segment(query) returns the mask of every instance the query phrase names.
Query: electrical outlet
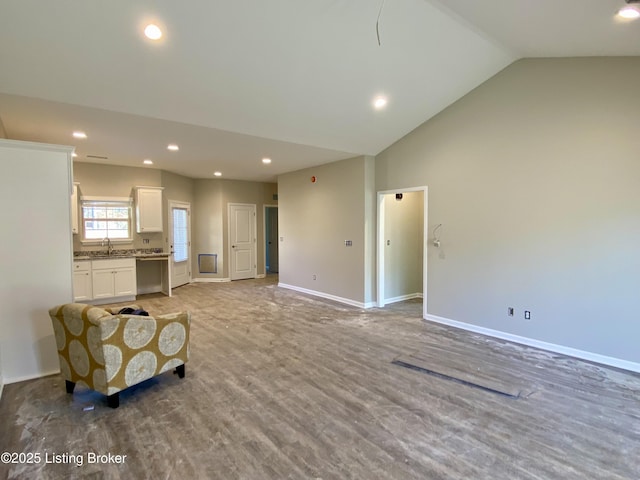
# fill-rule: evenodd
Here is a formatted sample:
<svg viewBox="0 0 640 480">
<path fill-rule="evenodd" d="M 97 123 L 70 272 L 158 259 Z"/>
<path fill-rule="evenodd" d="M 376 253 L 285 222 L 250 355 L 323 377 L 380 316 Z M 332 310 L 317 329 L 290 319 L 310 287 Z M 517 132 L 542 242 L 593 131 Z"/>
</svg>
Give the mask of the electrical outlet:
<svg viewBox="0 0 640 480">
<path fill-rule="evenodd" d="M 526 320 L 530 320 L 531 318 L 531 312 L 529 311 L 524 311 L 524 319 Z"/>
<path fill-rule="evenodd" d="M 509 316 L 513 317 L 514 315 L 514 308 L 512 307 L 508 307 L 508 316 Z"/>
<path fill-rule="evenodd" d="M 312 276 L 313 281 L 314 280 L 316 280 L 316 278 L 317 278 L 315 274 Z"/>
</svg>

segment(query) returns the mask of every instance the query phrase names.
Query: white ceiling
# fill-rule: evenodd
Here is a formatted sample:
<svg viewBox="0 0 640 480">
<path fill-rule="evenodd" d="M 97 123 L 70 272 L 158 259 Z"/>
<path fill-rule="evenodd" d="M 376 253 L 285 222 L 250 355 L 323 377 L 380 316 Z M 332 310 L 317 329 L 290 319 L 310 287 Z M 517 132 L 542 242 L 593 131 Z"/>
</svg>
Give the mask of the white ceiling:
<svg viewBox="0 0 640 480">
<path fill-rule="evenodd" d="M 211 178 L 215 169 L 227 178 L 273 182 L 278 174 L 358 155 L 375 155 L 518 58 L 538 56 L 640 55 L 640 22 L 619 22 L 614 15 L 624 0 L 386 0 L 379 22 L 380 46 L 376 34 L 376 21 L 382 1 L 362 0 L 244 0 L 136 1 L 82 2 L 75 0 L 0 0 L 0 117 L 8 138 L 75 145 L 79 161 L 139 166 L 146 157 L 155 161 L 153 166 L 196 178 Z M 150 20 L 160 24 L 166 34 L 157 44 L 142 37 L 142 29 Z M 382 111 L 373 110 L 371 102 L 377 94 L 387 94 L 390 104 Z M 72 130 L 85 130 L 89 137 L 85 141 L 71 138 Z M 167 143 L 180 144 L 180 152 L 167 152 Z M 266 155 L 274 161 L 267 167 L 259 161 Z M 109 159 L 89 159 L 87 155 L 105 156 Z"/>
</svg>

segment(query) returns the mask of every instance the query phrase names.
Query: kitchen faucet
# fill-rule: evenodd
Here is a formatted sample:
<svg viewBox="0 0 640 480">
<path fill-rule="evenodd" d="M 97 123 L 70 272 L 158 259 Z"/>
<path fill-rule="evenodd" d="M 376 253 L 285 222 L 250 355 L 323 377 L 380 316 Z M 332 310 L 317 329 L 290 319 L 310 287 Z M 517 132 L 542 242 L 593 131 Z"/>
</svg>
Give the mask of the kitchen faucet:
<svg viewBox="0 0 640 480">
<path fill-rule="evenodd" d="M 113 247 L 109 237 L 105 237 L 102 241 L 101 246 L 105 247 L 105 240 L 107 244 L 107 252 L 110 257 L 113 251 Z"/>
</svg>

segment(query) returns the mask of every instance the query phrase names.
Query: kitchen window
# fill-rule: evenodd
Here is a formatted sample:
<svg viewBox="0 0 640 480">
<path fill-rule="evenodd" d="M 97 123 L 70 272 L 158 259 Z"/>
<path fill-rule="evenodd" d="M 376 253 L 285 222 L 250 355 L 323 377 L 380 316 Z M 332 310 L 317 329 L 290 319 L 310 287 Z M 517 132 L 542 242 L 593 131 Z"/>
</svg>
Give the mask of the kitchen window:
<svg viewBox="0 0 640 480">
<path fill-rule="evenodd" d="M 87 243 L 97 242 L 107 238 L 113 241 L 128 242 L 132 242 L 132 216 L 131 199 L 127 198 L 123 199 L 92 199 L 83 198 L 81 202 L 82 227 L 83 233 L 83 241 Z"/>
</svg>

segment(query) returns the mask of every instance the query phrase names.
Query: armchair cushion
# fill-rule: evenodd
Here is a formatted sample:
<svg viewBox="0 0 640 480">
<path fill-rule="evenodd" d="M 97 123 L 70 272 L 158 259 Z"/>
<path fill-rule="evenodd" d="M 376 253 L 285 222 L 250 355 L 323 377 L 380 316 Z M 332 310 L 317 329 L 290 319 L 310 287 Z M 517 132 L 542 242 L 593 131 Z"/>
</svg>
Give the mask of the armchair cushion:
<svg viewBox="0 0 640 480">
<path fill-rule="evenodd" d="M 49 312 L 53 325 L 59 356 L 61 372 L 66 381 L 82 385 L 107 395 L 112 395 L 128 387 L 185 364 L 189 357 L 190 312 L 182 312 L 163 315 L 155 317 L 124 314 L 115 314 L 121 307 L 109 310 L 91 305 L 73 303 L 52 307 Z M 140 309 L 138 305 L 131 305 L 135 309 Z"/>
</svg>

